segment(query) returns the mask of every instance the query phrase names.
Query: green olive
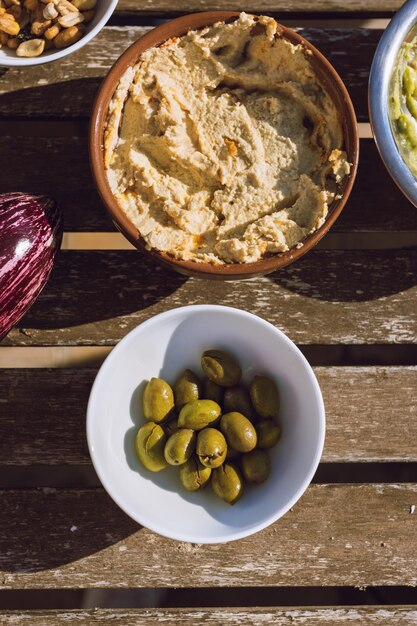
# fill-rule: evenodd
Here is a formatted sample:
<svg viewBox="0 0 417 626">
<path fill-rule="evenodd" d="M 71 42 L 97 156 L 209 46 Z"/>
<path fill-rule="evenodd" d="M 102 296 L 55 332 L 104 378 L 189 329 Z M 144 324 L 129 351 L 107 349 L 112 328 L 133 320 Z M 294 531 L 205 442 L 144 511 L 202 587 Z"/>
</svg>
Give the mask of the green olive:
<svg viewBox="0 0 417 626">
<path fill-rule="evenodd" d="M 181 410 L 179 415 L 178 422 L 179 427 L 184 428 L 191 428 L 195 430 L 200 430 L 216 422 L 221 414 L 221 407 L 215 402 L 211 400 L 196 400 L 186 404 Z"/>
<path fill-rule="evenodd" d="M 185 489 L 189 491 L 196 491 L 205 487 L 209 482 L 211 474 L 211 469 L 202 465 L 198 458 L 193 455 L 185 464 L 180 467 L 179 472 L 180 481 Z"/>
<path fill-rule="evenodd" d="M 196 436 L 193 430 L 186 428 L 177 430 L 174 434 L 170 436 L 165 445 L 164 453 L 165 459 L 170 465 L 180 465 L 186 462 L 192 455 L 195 449 Z"/>
<path fill-rule="evenodd" d="M 271 419 L 265 419 L 260 421 L 256 424 L 257 440 L 257 444 L 258 448 L 265 449 L 271 448 L 276 445 L 279 439 L 281 434 L 281 430 L 279 426 Z"/>
<path fill-rule="evenodd" d="M 212 471 L 212 478 L 211 482 L 214 493 L 219 497 L 229 504 L 233 504 L 239 500 L 242 495 L 244 486 L 243 484 L 243 480 L 239 471 L 235 465 L 229 463 L 225 463 Z"/>
<path fill-rule="evenodd" d="M 252 422 L 256 420 L 256 414 L 252 404 L 248 390 L 241 384 L 227 388 L 224 393 L 223 406 L 225 412 L 240 412 Z"/>
<path fill-rule="evenodd" d="M 166 419 L 170 414 L 174 406 L 174 397 L 173 392 L 169 384 L 161 378 L 151 378 L 144 389 L 143 398 L 143 408 L 145 419 L 159 423 Z"/>
<path fill-rule="evenodd" d="M 220 429 L 225 436 L 228 445 L 238 452 L 248 452 L 255 448 L 257 441 L 257 437 L 255 429 L 251 422 L 243 415 L 238 412 L 231 412 L 223 415 L 220 422 Z"/>
<path fill-rule="evenodd" d="M 280 405 L 280 399 L 278 390 L 275 382 L 268 378 L 263 376 L 255 376 L 250 386 L 250 396 L 254 407 L 259 416 L 266 418 L 278 417 Z"/>
<path fill-rule="evenodd" d="M 201 463 L 205 466 L 211 468 L 217 468 L 224 462 L 227 450 L 227 444 L 223 434 L 218 430 L 214 428 L 205 428 L 198 433 L 196 447 L 196 453 Z"/>
<path fill-rule="evenodd" d="M 209 379 L 205 378 L 203 385 L 203 398 L 213 400 L 218 404 L 222 406 L 223 400 L 224 389 L 219 385 L 218 385 Z"/>
<path fill-rule="evenodd" d="M 174 390 L 175 406 L 178 411 L 188 402 L 199 399 L 201 396 L 201 385 L 197 376 L 190 370 L 186 369 L 178 380 L 174 386 Z"/>
<path fill-rule="evenodd" d="M 224 387 L 230 387 L 236 385 L 240 380 L 242 373 L 241 367 L 233 357 L 227 353 L 217 350 L 209 350 L 204 352 L 201 361 L 202 368 L 206 376 L 211 380 L 217 384 Z"/>
<path fill-rule="evenodd" d="M 178 419 L 177 417 L 163 424 L 163 429 L 168 438 L 169 437 L 177 431 L 179 427 L 178 424 Z"/>
<path fill-rule="evenodd" d="M 241 467 L 243 476 L 247 482 L 257 484 L 259 484 L 267 480 L 270 473 L 270 461 L 267 453 L 262 450 L 257 449 L 242 455 L 241 460 Z"/>
<path fill-rule="evenodd" d="M 135 440 L 135 448 L 136 456 L 146 469 L 157 472 L 167 467 L 167 463 L 164 457 L 164 449 L 167 438 L 161 426 L 153 422 L 147 422 L 138 431 Z"/>
</svg>

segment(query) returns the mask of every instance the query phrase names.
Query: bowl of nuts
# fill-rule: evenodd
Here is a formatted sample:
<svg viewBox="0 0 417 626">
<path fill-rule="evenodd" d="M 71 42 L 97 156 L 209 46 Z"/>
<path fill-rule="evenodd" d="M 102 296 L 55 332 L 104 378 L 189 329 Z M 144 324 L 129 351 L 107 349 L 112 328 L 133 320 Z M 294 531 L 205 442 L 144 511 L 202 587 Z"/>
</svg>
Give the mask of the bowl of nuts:
<svg viewBox="0 0 417 626">
<path fill-rule="evenodd" d="M 245 537 L 263 529 L 286 513 L 302 495 L 315 473 L 323 448 L 325 429 L 324 407 L 320 389 L 312 369 L 298 348 L 277 328 L 255 315 L 226 306 L 198 305 L 178 308 L 155 316 L 131 331 L 109 355 L 98 373 L 91 392 L 87 412 L 87 437 L 93 464 L 104 487 L 116 503 L 138 523 L 166 537 L 196 543 L 220 543 Z"/>
<path fill-rule="evenodd" d="M 79 49 L 89 42 L 104 26 L 113 12 L 117 4 L 117 0 L 0 0 L 0 66 L 11 67 L 18 67 L 36 65 L 59 59 Z"/>
</svg>

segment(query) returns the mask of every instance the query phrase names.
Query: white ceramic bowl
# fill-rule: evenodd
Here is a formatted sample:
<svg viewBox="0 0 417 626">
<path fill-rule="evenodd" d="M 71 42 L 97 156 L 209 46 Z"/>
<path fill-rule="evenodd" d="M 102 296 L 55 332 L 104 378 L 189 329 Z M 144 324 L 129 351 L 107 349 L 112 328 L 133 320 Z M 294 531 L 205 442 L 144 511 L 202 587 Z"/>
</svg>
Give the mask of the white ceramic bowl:
<svg viewBox="0 0 417 626">
<path fill-rule="evenodd" d="M 15 51 L 10 49 L 6 46 L 0 47 L 0 66 L 5 67 L 25 67 L 47 63 L 64 57 L 80 49 L 96 36 L 105 25 L 111 16 L 117 6 L 118 0 L 97 0 L 94 19 L 86 26 L 86 31 L 83 37 L 79 41 L 68 47 L 63 49 L 52 49 L 48 50 L 38 57 L 32 58 L 17 57 Z"/>
<path fill-rule="evenodd" d="M 124 337 L 110 354 L 99 371 L 90 395 L 87 414 L 87 438 L 93 464 L 104 487 L 113 499 L 126 513 L 140 524 L 168 538 L 196 543 L 218 543 L 242 538 L 263 529 L 286 513 L 302 495 L 314 475 L 323 449 L 325 429 L 325 416 L 321 392 L 312 369 L 298 348 L 279 330 L 261 318 L 240 310 L 222 306 L 201 305 L 178 308 L 158 315 L 143 323 Z M 249 381 L 255 374 L 266 374 L 274 378 L 280 389 L 282 402 L 280 420 L 282 428 L 282 438 L 275 448 L 270 450 L 272 470 L 269 479 L 261 486 L 247 487 L 243 496 L 233 507 L 218 499 L 209 488 L 201 492 L 189 493 L 182 489 L 178 477 L 178 468 L 169 468 L 158 473 L 151 473 L 141 466 L 134 454 L 134 439 L 139 426 L 143 421 L 141 399 L 144 383 L 153 376 L 162 377 L 171 383 L 187 367 L 201 374 L 200 358 L 203 351 L 210 348 L 224 349 L 233 353 L 241 363 L 245 380 Z"/>
</svg>

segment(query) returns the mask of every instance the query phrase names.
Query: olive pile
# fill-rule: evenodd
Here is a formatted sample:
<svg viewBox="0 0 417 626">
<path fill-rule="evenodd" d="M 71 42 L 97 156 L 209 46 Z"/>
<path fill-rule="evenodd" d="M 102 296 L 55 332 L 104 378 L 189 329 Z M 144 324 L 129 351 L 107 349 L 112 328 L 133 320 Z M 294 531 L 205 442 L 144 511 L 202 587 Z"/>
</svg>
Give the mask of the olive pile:
<svg viewBox="0 0 417 626">
<path fill-rule="evenodd" d="M 143 411 L 147 421 L 136 434 L 135 447 L 137 457 L 148 470 L 157 472 L 172 464 L 180 467 L 180 481 L 186 490 L 195 491 L 205 487 L 211 479 L 212 490 L 225 501 L 233 505 L 242 495 L 245 481 L 252 484 L 262 483 L 268 478 L 270 471 L 270 461 L 266 450 L 276 444 L 280 436 L 280 429 L 277 423 L 280 401 L 278 389 L 272 380 L 263 376 L 255 376 L 248 390 L 241 382 L 242 371 L 240 365 L 231 355 L 219 350 L 208 350 L 202 354 L 201 365 L 206 377 L 203 382 L 190 370 L 185 370 L 173 388 L 163 379 L 153 378 L 147 383 L 143 395 Z"/>
</svg>

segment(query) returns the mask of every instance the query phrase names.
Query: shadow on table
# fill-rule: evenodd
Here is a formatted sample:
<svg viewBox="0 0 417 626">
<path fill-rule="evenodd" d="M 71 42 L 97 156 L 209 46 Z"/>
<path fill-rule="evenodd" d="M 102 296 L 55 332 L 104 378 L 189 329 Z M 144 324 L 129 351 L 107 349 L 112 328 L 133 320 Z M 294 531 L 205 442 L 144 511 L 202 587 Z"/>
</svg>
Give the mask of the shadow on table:
<svg viewBox="0 0 417 626">
<path fill-rule="evenodd" d="M 29 117 L 31 111 L 38 112 L 38 116 L 45 108 L 47 102 L 47 114 L 56 117 L 67 120 L 83 116 L 87 118 L 91 112 L 91 108 L 99 86 L 103 78 L 99 76 L 89 77 L 61 81 L 48 84 L 37 85 L 2 93 L 0 97 L 0 114 L 6 114 L 12 110 L 15 116 Z M 0 68 L 0 77 L 7 73 L 9 68 Z"/>
<path fill-rule="evenodd" d="M 294 264 L 272 274 L 268 277 L 271 282 L 299 295 L 323 301 L 356 302 L 367 301 L 389 296 L 409 289 L 417 285 L 417 256 L 415 247 L 407 249 L 375 251 L 352 250 L 348 251 L 331 251 L 319 250 L 311 252 Z"/>
<path fill-rule="evenodd" d="M 37 572 L 60 567 L 97 554 L 141 530 L 140 526 L 124 513 L 99 486 L 99 480 L 91 465 L 48 465 L 5 467 L 2 473 L 0 523 L 2 530 L 0 537 L 0 570 L 4 572 L 17 573 Z M 83 434 L 78 445 L 85 447 Z M 14 485 L 19 485 L 22 489 L 16 490 Z"/>
<path fill-rule="evenodd" d="M 36 302 L 21 321 L 18 326 L 42 329 L 68 327 L 126 316 L 154 305 L 176 291 L 188 278 L 177 273 L 158 266 L 136 251 L 61 251 L 56 260 L 54 268 L 48 283 Z"/>
<path fill-rule="evenodd" d="M 0 516 L 2 529 L 0 540 L 0 566 L 3 572 L 20 573 L 36 572 L 60 567 L 98 553 L 102 550 L 124 539 L 142 528 L 134 522 L 118 508 L 103 490 L 73 490 L 63 491 L 46 488 L 36 490 L 3 492 Z"/>
</svg>

